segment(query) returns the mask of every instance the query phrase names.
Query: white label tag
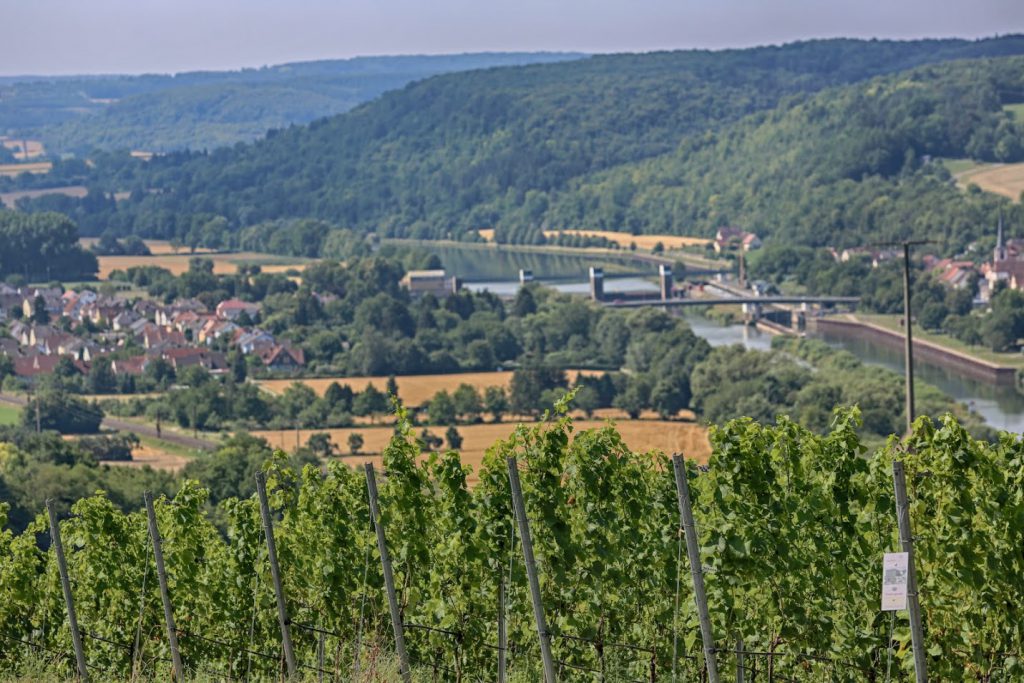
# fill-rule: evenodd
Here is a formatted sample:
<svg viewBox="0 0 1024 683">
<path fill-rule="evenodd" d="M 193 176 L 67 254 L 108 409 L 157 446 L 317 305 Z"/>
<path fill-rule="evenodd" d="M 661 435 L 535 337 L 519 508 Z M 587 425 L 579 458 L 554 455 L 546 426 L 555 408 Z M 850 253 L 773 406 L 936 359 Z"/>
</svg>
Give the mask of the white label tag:
<svg viewBox="0 0 1024 683">
<path fill-rule="evenodd" d="M 885 553 L 883 563 L 883 573 L 881 611 L 897 611 L 907 609 L 908 575 L 909 558 L 908 553 L 900 552 L 898 553 Z"/>
</svg>

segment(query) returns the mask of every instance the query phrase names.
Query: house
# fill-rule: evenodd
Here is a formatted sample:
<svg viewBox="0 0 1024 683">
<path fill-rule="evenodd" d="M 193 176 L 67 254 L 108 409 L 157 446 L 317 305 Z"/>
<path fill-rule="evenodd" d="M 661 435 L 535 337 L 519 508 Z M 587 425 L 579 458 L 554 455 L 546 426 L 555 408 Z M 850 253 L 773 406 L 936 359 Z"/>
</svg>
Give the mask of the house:
<svg viewBox="0 0 1024 683">
<path fill-rule="evenodd" d="M 218 339 L 227 335 L 231 335 L 240 328 L 235 323 L 228 320 L 223 320 L 212 318 L 205 322 L 199 331 L 198 335 L 193 337 L 197 342 L 210 345 Z"/>
<path fill-rule="evenodd" d="M 183 299 L 175 301 L 171 306 L 157 308 L 153 315 L 155 322 L 160 325 L 171 325 L 173 317 L 177 314 L 186 312 L 201 313 L 207 313 L 207 307 L 201 302 L 195 299 Z"/>
<path fill-rule="evenodd" d="M 34 354 L 14 359 L 14 371 L 17 376 L 25 378 L 33 378 L 45 374 L 53 374 L 61 360 L 62 356 Z M 88 366 L 80 360 L 74 360 L 72 364 L 79 373 L 84 374 L 88 373 Z"/>
<path fill-rule="evenodd" d="M 183 347 L 187 345 L 187 340 L 185 336 L 181 331 L 171 328 L 166 328 L 155 325 L 150 325 L 145 328 L 141 336 L 141 342 L 143 347 L 148 350 L 157 350 Z"/>
<path fill-rule="evenodd" d="M 456 277 L 448 277 L 444 269 L 438 270 L 418 270 L 408 271 L 400 281 L 400 286 L 409 291 L 412 298 L 418 298 L 430 294 L 440 299 L 446 298 L 458 291 L 460 285 Z"/>
<path fill-rule="evenodd" d="M 932 257 L 925 260 L 926 268 L 935 275 L 939 282 L 947 286 L 957 289 L 963 288 L 971 284 L 978 272 L 973 262 L 947 258 L 943 259 L 936 259 Z"/>
<path fill-rule="evenodd" d="M 25 288 L 20 292 L 22 299 L 22 313 L 25 318 L 31 318 L 34 313 L 36 297 L 42 297 L 45 306 L 45 310 L 49 313 L 51 317 L 59 317 L 63 309 L 63 292 L 58 288 Z"/>
<path fill-rule="evenodd" d="M 718 229 L 713 245 L 714 250 L 718 253 L 721 253 L 735 247 L 740 248 L 746 252 L 761 248 L 762 242 L 758 236 L 754 233 L 748 232 L 736 227 L 729 226 L 725 226 Z"/>
<path fill-rule="evenodd" d="M 276 345 L 266 349 L 259 354 L 264 366 L 270 370 L 281 371 L 289 371 L 298 369 L 304 365 L 304 354 L 302 350 L 284 345 Z"/>
<path fill-rule="evenodd" d="M 129 309 L 121 310 L 121 311 L 110 320 L 111 328 L 116 331 L 130 331 L 133 324 L 137 321 L 142 320 L 140 314 L 133 310 Z"/>
<path fill-rule="evenodd" d="M 899 253 L 894 250 L 880 250 L 863 247 L 857 247 L 844 249 L 839 253 L 838 261 L 845 263 L 855 259 L 863 259 L 870 260 L 872 268 L 877 268 L 883 262 L 895 259 L 899 257 Z"/>
<path fill-rule="evenodd" d="M 198 348 L 175 348 L 162 351 L 159 355 L 170 363 L 177 373 L 188 367 L 199 366 L 213 373 L 224 372 L 227 368 L 227 363 L 225 355 L 219 352 Z"/>
<path fill-rule="evenodd" d="M 111 368 L 115 375 L 127 375 L 138 376 L 142 375 L 149 362 L 149 358 L 144 355 L 122 359 L 116 359 L 111 362 Z"/>
<path fill-rule="evenodd" d="M 244 313 L 251 320 L 257 316 L 260 310 L 259 304 L 245 302 L 238 299 L 229 299 L 219 303 L 216 308 L 216 316 L 222 320 L 235 321 Z"/>
<path fill-rule="evenodd" d="M 247 330 L 243 328 L 237 328 L 230 343 L 244 354 L 250 354 L 266 349 L 275 345 L 275 339 L 273 335 L 265 331 L 258 328 L 254 328 Z"/>
</svg>

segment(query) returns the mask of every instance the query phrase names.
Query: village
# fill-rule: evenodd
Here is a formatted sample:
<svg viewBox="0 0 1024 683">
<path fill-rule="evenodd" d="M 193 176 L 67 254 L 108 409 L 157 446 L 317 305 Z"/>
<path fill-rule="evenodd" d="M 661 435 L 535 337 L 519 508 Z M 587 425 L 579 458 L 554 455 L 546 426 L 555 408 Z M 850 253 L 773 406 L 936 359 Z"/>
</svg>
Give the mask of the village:
<svg viewBox="0 0 1024 683">
<path fill-rule="evenodd" d="M 231 298 L 220 302 L 211 310 L 197 299 L 184 299 L 165 305 L 146 298 L 131 300 L 125 296 L 100 294 L 90 289 L 66 290 L 56 287 L 15 287 L 0 283 L 0 323 L 6 324 L 7 337 L 0 339 L 0 355 L 9 357 L 14 377 L 29 381 L 54 372 L 61 365 L 85 376 L 98 360 L 107 359 L 121 391 L 129 394 L 135 379 L 141 376 L 155 363 L 162 361 L 175 372 L 198 365 L 212 374 L 224 373 L 228 367 L 228 351 L 234 349 L 247 357 L 247 361 L 271 372 L 291 372 L 306 365 L 303 350 L 278 339 L 257 325 L 260 314 L 260 305 Z"/>
</svg>

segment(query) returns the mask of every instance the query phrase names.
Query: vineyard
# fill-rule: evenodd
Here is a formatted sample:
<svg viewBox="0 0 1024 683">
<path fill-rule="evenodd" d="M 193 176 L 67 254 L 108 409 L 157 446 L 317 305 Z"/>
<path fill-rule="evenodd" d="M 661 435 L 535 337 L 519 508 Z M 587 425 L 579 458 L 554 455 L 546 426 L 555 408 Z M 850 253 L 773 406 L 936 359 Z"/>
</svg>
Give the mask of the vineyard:
<svg viewBox="0 0 1024 683">
<path fill-rule="evenodd" d="M 173 499 L 154 501 L 156 535 L 151 535 L 145 512 L 124 514 L 102 495 L 77 501 L 59 527 L 85 663 L 93 680 L 169 680 L 173 659 L 168 633 L 173 633 L 187 677 L 220 680 L 283 678 L 291 664 L 306 680 L 398 680 L 396 648 L 382 553 L 393 568 L 397 619 L 415 680 L 495 681 L 500 659 L 510 681 L 543 681 L 542 660 L 521 531 L 514 514 L 508 457 L 516 457 L 553 663 L 560 681 L 699 681 L 707 675 L 672 463 L 665 455 L 631 453 L 612 426 L 579 432 L 558 412 L 543 424 L 523 426 L 488 450 L 472 488 L 457 453 L 432 456 L 425 464 L 403 417 L 371 488 L 363 471 L 338 463 L 293 473 L 281 453 L 263 468 L 276 551 L 269 553 L 259 497 L 208 507 L 204 490 L 187 483 Z M 711 431 L 713 452 L 706 468 L 686 467 L 720 680 L 771 681 L 906 681 L 915 678 L 907 613 L 880 611 L 882 554 L 899 548 L 893 486 L 893 461 L 905 463 L 929 676 L 936 681 L 1011 681 L 1024 677 L 1018 657 L 1024 636 L 1024 446 L 1008 436 L 995 446 L 975 441 L 954 421 L 918 420 L 913 436 L 868 455 L 857 437 L 859 414 L 838 411 L 830 433 L 816 435 L 785 419 L 770 427 L 741 419 Z M 54 676 L 73 677 L 77 663 L 54 542 L 45 512 L 21 536 L 0 532 L 0 674 L 14 677 L 43 667 Z M 174 631 L 167 628 L 153 540 L 159 538 Z M 379 489 L 379 529 L 372 521 L 368 488 Z M 274 573 L 281 579 L 280 613 Z M 288 630 L 291 658 L 281 641 Z"/>
</svg>

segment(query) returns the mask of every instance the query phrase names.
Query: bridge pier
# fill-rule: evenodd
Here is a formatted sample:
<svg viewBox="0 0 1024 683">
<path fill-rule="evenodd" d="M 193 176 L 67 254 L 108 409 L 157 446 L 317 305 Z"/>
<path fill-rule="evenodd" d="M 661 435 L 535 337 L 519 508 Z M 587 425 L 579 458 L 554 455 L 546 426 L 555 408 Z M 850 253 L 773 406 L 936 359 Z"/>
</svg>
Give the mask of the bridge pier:
<svg viewBox="0 0 1024 683">
<path fill-rule="evenodd" d="M 604 298 L 604 279 L 603 268 L 597 267 L 589 267 L 590 291 L 592 300 L 601 302 Z"/>
<path fill-rule="evenodd" d="M 666 264 L 659 264 L 659 278 L 661 298 L 663 301 L 671 299 L 673 294 L 673 275 L 671 266 Z"/>
</svg>

